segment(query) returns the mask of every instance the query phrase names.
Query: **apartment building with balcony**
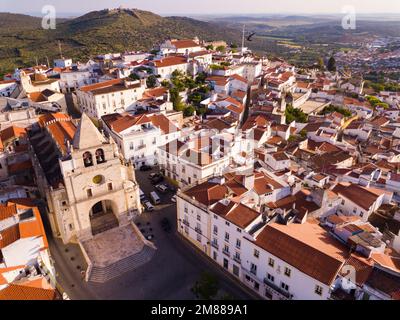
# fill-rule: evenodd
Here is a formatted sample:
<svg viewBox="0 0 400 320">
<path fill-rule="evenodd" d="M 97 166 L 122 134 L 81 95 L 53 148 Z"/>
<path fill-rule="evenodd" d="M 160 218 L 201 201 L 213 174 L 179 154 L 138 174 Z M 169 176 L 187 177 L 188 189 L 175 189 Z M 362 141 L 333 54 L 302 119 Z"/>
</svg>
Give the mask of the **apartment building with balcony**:
<svg viewBox="0 0 400 320">
<path fill-rule="evenodd" d="M 118 146 L 121 153 L 126 161 L 131 161 L 137 167 L 144 165 L 158 165 L 158 154 L 160 146 L 180 137 L 180 129 L 170 120 L 164 114 L 142 115 L 134 116 L 126 113 L 122 114 L 115 113 L 101 117 L 104 124 L 104 130 L 107 135 L 112 137 Z"/>
</svg>

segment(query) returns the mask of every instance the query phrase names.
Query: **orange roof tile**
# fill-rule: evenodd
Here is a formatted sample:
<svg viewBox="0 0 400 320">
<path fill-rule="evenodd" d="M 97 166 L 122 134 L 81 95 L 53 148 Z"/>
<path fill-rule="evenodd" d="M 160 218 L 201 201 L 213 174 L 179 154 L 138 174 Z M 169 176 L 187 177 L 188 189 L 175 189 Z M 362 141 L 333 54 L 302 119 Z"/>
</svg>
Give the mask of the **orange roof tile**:
<svg viewBox="0 0 400 320">
<path fill-rule="evenodd" d="M 27 133 L 25 128 L 23 128 L 15 126 L 11 126 L 1 131 L 0 134 L 1 140 L 4 142 L 6 142 L 11 139 L 17 139 L 23 137 L 25 137 Z"/>
</svg>

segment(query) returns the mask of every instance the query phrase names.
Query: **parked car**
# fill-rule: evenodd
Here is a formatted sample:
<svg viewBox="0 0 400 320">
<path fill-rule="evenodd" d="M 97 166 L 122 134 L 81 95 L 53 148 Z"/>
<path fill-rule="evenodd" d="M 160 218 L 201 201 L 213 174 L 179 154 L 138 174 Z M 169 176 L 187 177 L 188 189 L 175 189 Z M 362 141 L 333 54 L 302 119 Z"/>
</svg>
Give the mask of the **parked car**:
<svg viewBox="0 0 400 320">
<path fill-rule="evenodd" d="M 154 210 L 154 207 L 148 200 L 143 202 L 143 206 L 145 207 L 146 211 L 149 211 L 150 212 Z"/>
<path fill-rule="evenodd" d="M 175 194 L 171 199 L 172 202 L 176 203 L 177 201 L 177 197 Z"/>
<path fill-rule="evenodd" d="M 149 179 L 152 179 L 156 177 L 163 176 L 159 173 L 152 173 L 149 175 Z"/>
<path fill-rule="evenodd" d="M 162 183 L 164 179 L 165 178 L 161 176 L 157 176 L 153 178 L 152 177 L 151 181 L 153 185 L 156 185 L 160 183 L 161 181 Z"/>
<path fill-rule="evenodd" d="M 148 171 L 152 170 L 152 167 L 147 165 L 143 165 L 140 167 L 140 171 Z"/>
<path fill-rule="evenodd" d="M 158 184 L 160 185 L 156 185 L 156 189 L 160 191 L 162 193 L 166 193 L 168 191 L 168 187 L 167 186 L 163 184 Z"/>
<path fill-rule="evenodd" d="M 150 197 L 151 199 L 153 204 L 156 205 L 160 204 L 161 202 L 161 200 L 158 194 L 154 191 L 150 193 Z"/>
<path fill-rule="evenodd" d="M 143 201 L 146 197 L 144 193 L 140 188 L 139 190 L 140 196 L 140 200 L 142 200 Z"/>
</svg>

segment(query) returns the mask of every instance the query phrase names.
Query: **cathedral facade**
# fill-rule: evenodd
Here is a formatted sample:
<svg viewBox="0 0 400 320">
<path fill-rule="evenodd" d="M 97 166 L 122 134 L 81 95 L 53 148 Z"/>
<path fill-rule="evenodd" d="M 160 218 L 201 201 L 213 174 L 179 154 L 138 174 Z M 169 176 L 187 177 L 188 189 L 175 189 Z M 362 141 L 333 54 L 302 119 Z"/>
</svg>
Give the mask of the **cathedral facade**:
<svg viewBox="0 0 400 320">
<path fill-rule="evenodd" d="M 141 213 L 141 208 L 139 194 L 139 187 L 136 181 L 133 165 L 125 162 L 119 155 L 117 146 L 113 140 L 100 133 L 88 116 L 84 113 L 78 126 L 74 125 L 70 119 L 65 119 L 56 115 L 46 116 L 39 121 L 41 129 L 31 139 L 35 154 L 35 162 L 39 163 L 37 175 L 38 179 L 38 185 L 42 185 L 42 192 L 47 201 L 49 217 L 53 232 L 56 236 L 61 237 L 64 243 L 88 241 L 96 235 L 117 227 L 122 227 L 130 224 L 133 219 Z"/>
</svg>

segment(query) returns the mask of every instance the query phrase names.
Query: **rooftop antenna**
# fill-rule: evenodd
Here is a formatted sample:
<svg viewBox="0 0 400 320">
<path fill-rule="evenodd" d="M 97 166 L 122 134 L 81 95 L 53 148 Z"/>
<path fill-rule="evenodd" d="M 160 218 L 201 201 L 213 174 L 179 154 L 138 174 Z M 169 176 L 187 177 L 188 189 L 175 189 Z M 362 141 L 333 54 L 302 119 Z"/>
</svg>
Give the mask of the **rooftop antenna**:
<svg viewBox="0 0 400 320">
<path fill-rule="evenodd" d="M 38 59 L 39 58 L 35 57 L 36 66 L 40 65 L 38 63 Z"/>
</svg>

